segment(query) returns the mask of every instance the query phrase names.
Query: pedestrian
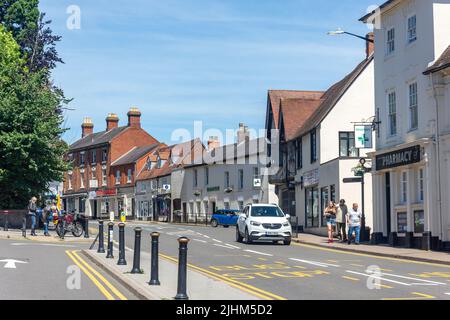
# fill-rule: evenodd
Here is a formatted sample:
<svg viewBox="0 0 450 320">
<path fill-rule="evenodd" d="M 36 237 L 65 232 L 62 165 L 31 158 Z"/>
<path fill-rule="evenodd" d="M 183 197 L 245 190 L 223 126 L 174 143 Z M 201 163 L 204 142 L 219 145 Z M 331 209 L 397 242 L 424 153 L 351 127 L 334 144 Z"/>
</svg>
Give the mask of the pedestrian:
<svg viewBox="0 0 450 320">
<path fill-rule="evenodd" d="M 341 242 L 347 242 L 346 220 L 347 218 L 348 208 L 346 204 L 344 199 L 341 199 L 337 208 L 337 214 L 336 218 L 338 234 L 339 237 Z"/>
<path fill-rule="evenodd" d="M 23 227 L 22 231 L 23 237 L 26 237 L 26 231 L 28 216 L 31 220 L 31 236 L 37 236 L 35 232 L 36 224 L 37 206 L 36 201 L 37 203 L 37 199 L 36 197 L 32 197 L 28 205 L 28 211 L 27 215 L 23 218 Z"/>
<path fill-rule="evenodd" d="M 362 214 L 358 207 L 358 203 L 354 203 L 351 209 L 349 209 L 347 216 L 347 224 L 349 225 L 348 238 L 348 244 L 350 245 L 352 241 L 353 231 L 355 234 L 355 245 L 359 245 L 360 240 L 360 236 L 361 220 Z"/>
<path fill-rule="evenodd" d="M 334 242 L 333 237 L 334 228 L 336 225 L 336 218 L 337 210 L 336 206 L 333 201 L 330 201 L 328 206 L 325 208 L 324 213 L 324 217 L 326 218 L 328 231 L 328 243 L 332 243 Z"/>
<path fill-rule="evenodd" d="M 49 220 L 52 215 L 50 208 L 47 205 L 43 210 L 41 218 L 42 223 L 43 221 L 44 229 L 44 236 L 48 237 L 49 235 L 50 237 L 48 230 Z"/>
</svg>

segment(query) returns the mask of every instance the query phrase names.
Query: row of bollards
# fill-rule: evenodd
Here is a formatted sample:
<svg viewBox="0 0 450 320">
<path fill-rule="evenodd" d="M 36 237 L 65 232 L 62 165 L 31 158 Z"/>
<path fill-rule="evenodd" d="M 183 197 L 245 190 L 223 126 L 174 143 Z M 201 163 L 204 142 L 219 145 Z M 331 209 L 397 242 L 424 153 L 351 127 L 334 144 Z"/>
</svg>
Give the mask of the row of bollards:
<svg viewBox="0 0 450 320">
<path fill-rule="evenodd" d="M 187 294 L 187 252 L 189 239 L 185 237 L 181 237 L 178 239 L 179 245 L 178 276 L 176 300 L 188 300 L 189 298 Z M 149 285 L 160 285 L 159 276 L 159 240 L 160 234 L 157 232 L 151 232 L 151 268 Z M 142 231 L 140 227 L 134 228 L 135 235 L 135 239 L 133 261 L 133 266 L 130 273 L 134 274 L 143 273 L 140 267 L 141 237 Z M 119 265 L 127 265 L 125 257 L 125 223 L 119 223 L 119 257 L 117 263 Z M 108 225 L 107 250 L 107 254 L 106 258 L 110 259 L 114 258 L 113 253 L 113 231 L 114 223 L 109 221 Z M 104 230 L 103 221 L 99 220 L 99 241 L 97 253 L 105 253 L 104 242 Z"/>
</svg>

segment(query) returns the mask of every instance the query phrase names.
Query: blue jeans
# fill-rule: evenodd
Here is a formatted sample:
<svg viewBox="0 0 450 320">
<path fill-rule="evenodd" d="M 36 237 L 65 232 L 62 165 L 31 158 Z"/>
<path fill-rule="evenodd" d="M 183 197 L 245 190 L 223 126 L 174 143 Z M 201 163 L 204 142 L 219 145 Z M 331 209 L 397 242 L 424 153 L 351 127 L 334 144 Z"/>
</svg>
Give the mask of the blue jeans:
<svg viewBox="0 0 450 320">
<path fill-rule="evenodd" d="M 351 242 L 353 232 L 355 232 L 355 243 L 359 243 L 360 241 L 360 226 L 349 226 L 348 237 L 348 241 Z"/>
<path fill-rule="evenodd" d="M 44 233 L 47 234 L 48 232 L 48 221 L 44 222 Z"/>
</svg>

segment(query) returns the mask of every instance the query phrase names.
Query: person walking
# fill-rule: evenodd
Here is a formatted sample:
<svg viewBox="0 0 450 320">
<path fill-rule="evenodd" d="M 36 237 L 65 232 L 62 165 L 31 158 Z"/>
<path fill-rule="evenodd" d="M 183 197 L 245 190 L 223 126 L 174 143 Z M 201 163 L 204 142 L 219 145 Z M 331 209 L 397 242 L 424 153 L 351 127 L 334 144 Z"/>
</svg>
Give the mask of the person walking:
<svg viewBox="0 0 450 320">
<path fill-rule="evenodd" d="M 347 218 L 348 208 L 346 204 L 344 199 L 341 199 L 337 208 L 337 214 L 336 219 L 338 235 L 340 239 L 341 242 L 347 242 L 346 220 Z"/>
<path fill-rule="evenodd" d="M 336 218 L 337 210 L 336 206 L 333 201 L 330 201 L 328 205 L 325 209 L 324 212 L 324 216 L 326 219 L 328 231 L 328 243 L 332 243 L 334 242 L 333 237 L 334 228 L 336 225 Z"/>
<path fill-rule="evenodd" d="M 42 223 L 43 221 L 44 229 L 44 236 L 48 237 L 49 235 L 50 237 L 48 230 L 49 220 L 52 215 L 51 212 L 50 208 L 47 205 L 43 210 L 41 218 Z"/>
<path fill-rule="evenodd" d="M 22 233 L 23 237 L 26 237 L 27 218 L 30 217 L 31 221 L 31 236 L 37 236 L 35 232 L 36 223 L 37 207 L 37 199 L 36 197 L 32 197 L 28 205 L 28 211 L 27 215 L 23 218 L 23 226 Z"/>
<path fill-rule="evenodd" d="M 355 245 L 359 245 L 360 240 L 360 236 L 361 220 L 362 214 L 358 207 L 358 203 L 354 203 L 351 209 L 349 209 L 347 216 L 347 224 L 349 225 L 348 238 L 348 244 L 350 245 L 352 241 L 353 231 L 355 234 Z"/>
</svg>

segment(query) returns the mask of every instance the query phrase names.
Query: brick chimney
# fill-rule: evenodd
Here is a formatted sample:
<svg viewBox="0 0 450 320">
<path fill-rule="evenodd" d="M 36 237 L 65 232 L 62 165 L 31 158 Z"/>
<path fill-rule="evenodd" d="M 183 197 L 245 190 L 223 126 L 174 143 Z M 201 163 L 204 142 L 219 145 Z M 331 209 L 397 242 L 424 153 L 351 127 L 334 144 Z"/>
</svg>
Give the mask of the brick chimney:
<svg viewBox="0 0 450 320">
<path fill-rule="evenodd" d="M 119 118 L 118 118 L 117 114 L 111 113 L 110 112 L 106 118 L 106 130 L 109 131 L 113 129 L 118 127 Z"/>
<path fill-rule="evenodd" d="M 237 132 L 237 142 L 238 144 L 244 141 L 248 141 L 250 139 L 249 130 L 248 132 L 248 127 L 243 124 L 245 123 L 239 123 L 239 128 Z"/>
<path fill-rule="evenodd" d="M 141 116 L 141 113 L 139 109 L 135 107 L 132 107 L 127 114 L 128 116 L 128 126 L 131 127 L 137 128 L 141 128 L 141 124 L 140 120 Z"/>
<path fill-rule="evenodd" d="M 91 118 L 89 117 L 85 117 L 81 126 L 82 130 L 82 138 L 86 137 L 88 135 L 92 134 L 94 126 Z"/>
<path fill-rule="evenodd" d="M 220 147 L 220 142 L 217 136 L 210 136 L 207 143 L 208 151 L 210 151 L 219 147 Z"/>
<path fill-rule="evenodd" d="M 375 48 L 375 44 L 373 42 L 367 41 L 366 42 L 366 56 L 367 58 L 371 55 L 373 54 Z M 371 32 L 366 35 L 366 38 L 373 40 L 374 40 L 374 34 L 375 33 Z"/>
</svg>

